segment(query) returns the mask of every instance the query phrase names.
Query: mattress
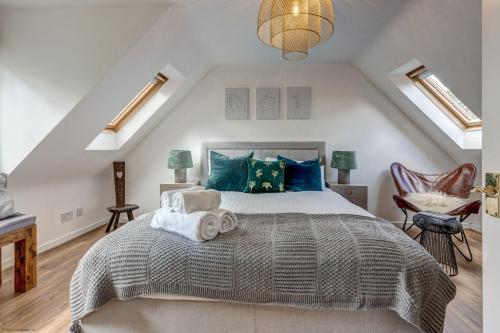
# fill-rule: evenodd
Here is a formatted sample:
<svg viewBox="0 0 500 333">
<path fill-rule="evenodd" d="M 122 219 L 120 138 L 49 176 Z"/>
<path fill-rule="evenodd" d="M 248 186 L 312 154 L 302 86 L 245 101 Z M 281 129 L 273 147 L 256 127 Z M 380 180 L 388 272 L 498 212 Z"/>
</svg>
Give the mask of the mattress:
<svg viewBox="0 0 500 333">
<path fill-rule="evenodd" d="M 293 213 L 320 214 L 348 214 L 373 217 L 369 212 L 360 207 L 353 204 L 337 193 L 329 189 L 325 189 L 322 191 L 314 191 L 254 194 L 239 192 L 226 191 L 221 193 L 221 208 L 229 210 L 235 213 L 249 214 L 262 213 Z M 186 296 L 166 295 L 153 295 L 143 296 L 143 298 L 150 298 L 170 300 L 209 301 L 213 302 L 217 300 L 211 299 Z"/>
<path fill-rule="evenodd" d="M 254 194 L 238 192 L 221 192 L 222 196 L 221 208 L 223 208 L 238 213 L 250 214 L 257 213 L 295 213 L 318 214 L 348 214 L 372 217 L 374 216 L 360 207 L 353 204 L 337 193 L 329 189 L 322 191 L 289 192 L 281 193 L 272 193 Z"/>
</svg>

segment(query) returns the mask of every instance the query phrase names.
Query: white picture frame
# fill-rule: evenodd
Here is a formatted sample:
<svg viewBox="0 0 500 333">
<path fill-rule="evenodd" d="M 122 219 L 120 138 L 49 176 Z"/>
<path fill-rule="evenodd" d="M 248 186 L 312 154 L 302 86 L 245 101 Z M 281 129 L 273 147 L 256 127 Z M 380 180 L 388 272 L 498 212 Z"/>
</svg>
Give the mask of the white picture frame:
<svg viewBox="0 0 500 333">
<path fill-rule="evenodd" d="M 287 87 L 287 119 L 311 119 L 311 87 Z"/>
<path fill-rule="evenodd" d="M 225 120 L 248 120 L 249 108 L 249 88 L 225 88 Z"/>
<path fill-rule="evenodd" d="M 256 90 L 256 120 L 276 120 L 280 119 L 280 87 L 257 87 Z"/>
</svg>

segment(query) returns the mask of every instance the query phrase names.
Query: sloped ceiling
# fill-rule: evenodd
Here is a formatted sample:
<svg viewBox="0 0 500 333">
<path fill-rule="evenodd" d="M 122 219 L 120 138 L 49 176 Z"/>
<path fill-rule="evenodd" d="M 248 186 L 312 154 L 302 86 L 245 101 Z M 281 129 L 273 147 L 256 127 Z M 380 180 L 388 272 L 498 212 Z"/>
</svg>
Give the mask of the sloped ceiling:
<svg viewBox="0 0 500 333">
<path fill-rule="evenodd" d="M 33 7 L 49 8 L 60 7 L 111 6 L 155 3 L 164 2 L 176 4 L 186 10 L 186 21 L 197 36 L 207 55 L 211 57 L 215 65 L 244 64 L 265 64 L 282 63 L 280 52 L 261 43 L 256 36 L 256 24 L 260 1 L 256 0 L 0 0 L 0 6 Z M 351 62 L 364 47 L 374 39 L 378 32 L 404 8 L 407 3 L 416 0 L 334 0 L 335 14 L 335 32 L 333 37 L 330 41 L 311 50 L 310 57 L 305 61 L 314 63 L 323 62 Z M 179 40 L 184 37 L 179 35 Z"/>
<path fill-rule="evenodd" d="M 415 114 L 419 112 L 396 91 L 387 78 L 389 72 L 408 60 L 417 57 L 444 80 L 466 104 L 479 114 L 481 95 L 481 2 L 477 0 L 460 1 L 444 0 L 335 0 L 336 19 L 334 36 L 330 41 L 311 50 L 307 63 L 349 62 L 357 66 L 392 100 L 457 161 L 469 158 L 450 144 L 448 138 L 440 134 L 426 118 Z M 118 155 L 111 153 L 97 153 L 93 156 L 100 161 L 95 164 L 87 155 L 84 168 L 78 156 L 112 116 L 119 111 L 119 107 L 143 82 L 153 71 L 172 61 L 182 63 L 186 72 L 194 71 L 193 79 L 198 79 L 211 67 L 218 65 L 247 64 L 270 64 L 283 63 L 280 52 L 261 43 L 256 36 L 256 21 L 260 0 L 173 0 L 174 7 L 183 14 L 176 17 L 174 12 L 171 21 L 164 19 L 161 27 L 164 39 L 156 38 L 155 42 L 164 44 L 173 50 L 161 50 L 165 57 L 162 65 L 159 55 L 151 55 L 160 49 L 152 47 L 143 55 L 127 65 L 134 66 L 154 58 L 154 66 L 150 66 L 151 73 L 124 67 L 123 63 L 118 65 L 129 75 L 122 75 L 116 70 L 111 71 L 104 80 L 104 84 L 133 78 L 134 83 L 114 95 L 119 103 L 106 101 L 107 109 L 102 108 L 91 117 L 85 116 L 85 103 L 90 103 L 89 98 L 104 98 L 99 86 L 62 122 L 56 128 L 57 133 L 42 142 L 43 147 L 32 156 L 30 165 L 37 165 L 38 170 L 45 159 L 44 155 L 75 128 L 85 128 L 89 132 L 76 143 L 69 145 L 67 153 L 61 152 L 62 157 L 50 162 L 51 166 L 61 162 L 76 164 L 80 162 L 77 169 L 102 168 Z M 120 0 L 0 0 L 0 5 L 31 6 L 78 6 L 127 5 L 162 1 Z M 123 147 L 123 151 L 130 151 L 140 138 L 160 120 L 156 117 L 148 123 L 140 136 Z M 196 70 L 188 68 L 194 64 L 193 59 L 198 59 L 201 64 Z M 33 170 L 30 166 L 23 174 Z M 191 58 L 187 62 L 183 57 Z"/>
<path fill-rule="evenodd" d="M 185 75 L 186 79 L 183 85 L 170 100 L 170 107 L 204 76 L 210 67 L 197 41 L 186 22 L 184 10 L 178 6 L 169 6 L 167 10 L 143 37 L 121 60 L 117 62 L 93 89 L 64 117 L 10 175 L 13 184 L 20 185 L 64 180 L 98 174 L 109 167 L 111 161 L 124 158 L 128 151 L 158 122 L 160 114 L 154 116 L 121 151 L 113 152 L 86 151 L 85 149 L 119 111 L 151 78 L 151 73 L 156 73 L 170 63 L 174 64 L 177 69 Z M 179 41 L 181 35 L 186 39 Z"/>
<path fill-rule="evenodd" d="M 165 3 L 171 1 L 159 0 L 0 0 L 0 6 L 22 8 L 53 8 L 86 7 L 120 6 L 129 5 L 144 4 Z"/>
<path fill-rule="evenodd" d="M 178 0 L 177 3 L 188 8 L 190 15 L 190 23 L 199 36 L 207 53 L 212 58 L 216 65 L 247 64 L 269 64 L 282 63 L 281 54 L 279 50 L 268 47 L 259 41 L 256 35 L 256 23 L 260 2 L 255 0 L 213 0 L 209 1 L 189 0 Z M 392 17 L 398 13 L 407 1 L 403 0 L 338 0 L 334 2 L 335 12 L 335 32 L 331 40 L 311 50 L 310 55 L 306 62 L 315 63 L 350 62 L 365 45 L 370 42 Z"/>
<path fill-rule="evenodd" d="M 10 173 L 32 150 L 75 106 L 106 74 L 144 35 L 166 10 L 168 4 L 134 6 L 37 9 L 19 8 L 0 8 L 0 170 Z"/>
<path fill-rule="evenodd" d="M 415 58 L 433 72 L 476 114 L 480 117 L 482 108 L 481 101 L 481 49 L 482 43 L 481 30 L 481 0 L 459 1 L 415 0 L 406 2 L 397 15 L 391 17 L 372 39 L 361 48 L 353 60 L 354 64 L 364 72 L 372 82 L 431 137 L 440 146 L 458 162 L 473 162 L 481 166 L 481 152 L 477 150 L 462 150 L 428 118 L 405 97 L 388 78 L 388 74 L 399 66 Z"/>
</svg>

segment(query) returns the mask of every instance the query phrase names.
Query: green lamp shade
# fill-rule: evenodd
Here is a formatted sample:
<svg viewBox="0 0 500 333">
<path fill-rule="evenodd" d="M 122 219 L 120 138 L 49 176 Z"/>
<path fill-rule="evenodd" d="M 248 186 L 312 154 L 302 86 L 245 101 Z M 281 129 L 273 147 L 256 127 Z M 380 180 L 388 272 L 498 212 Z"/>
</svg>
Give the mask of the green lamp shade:
<svg viewBox="0 0 500 333">
<path fill-rule="evenodd" d="M 172 150 L 170 153 L 168 160 L 168 168 L 171 169 L 184 169 L 193 167 L 193 165 L 191 153 L 189 150 Z"/>
<path fill-rule="evenodd" d="M 333 151 L 332 156 L 332 160 L 331 164 L 332 168 L 335 168 L 341 170 L 346 170 L 357 169 L 356 156 L 356 155 L 355 151 Z"/>
</svg>

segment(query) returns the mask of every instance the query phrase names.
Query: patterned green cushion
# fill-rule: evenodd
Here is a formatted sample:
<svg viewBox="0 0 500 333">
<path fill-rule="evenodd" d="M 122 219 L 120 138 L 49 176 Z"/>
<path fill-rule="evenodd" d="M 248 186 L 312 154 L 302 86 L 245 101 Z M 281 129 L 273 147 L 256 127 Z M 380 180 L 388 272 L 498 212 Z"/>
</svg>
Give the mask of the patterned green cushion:
<svg viewBox="0 0 500 333">
<path fill-rule="evenodd" d="M 248 173 L 247 184 L 244 192 L 249 193 L 264 193 L 283 192 L 285 191 L 284 182 L 284 175 L 286 162 L 284 160 L 278 161 L 265 161 L 253 159 L 248 159 Z"/>
</svg>

